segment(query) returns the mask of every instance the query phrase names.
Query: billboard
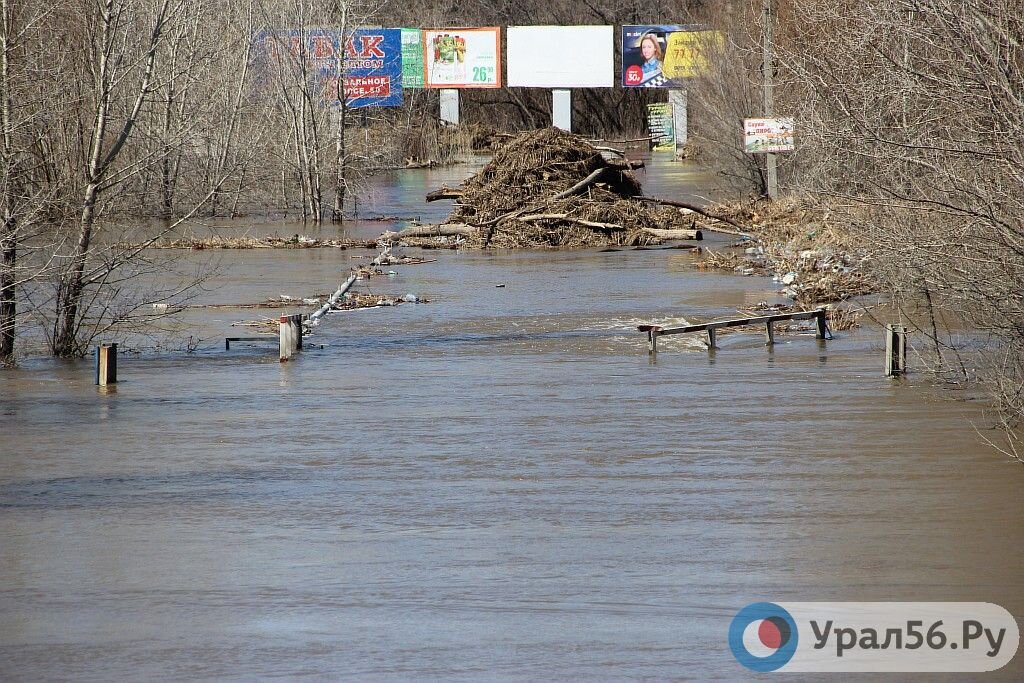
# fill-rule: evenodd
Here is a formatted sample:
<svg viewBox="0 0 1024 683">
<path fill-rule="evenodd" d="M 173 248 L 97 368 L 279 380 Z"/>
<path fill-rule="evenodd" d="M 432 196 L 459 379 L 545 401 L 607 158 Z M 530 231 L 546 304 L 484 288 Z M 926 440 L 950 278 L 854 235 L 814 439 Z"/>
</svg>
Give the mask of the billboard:
<svg viewBox="0 0 1024 683">
<path fill-rule="evenodd" d="M 341 33 L 333 29 L 291 29 L 260 32 L 253 43 L 255 69 L 266 91 L 271 74 L 278 73 L 294 78 L 305 77 L 317 93 L 317 100 L 324 106 L 337 106 L 339 102 L 339 74 L 343 75 L 343 91 L 346 106 L 355 108 L 400 106 L 402 102 L 401 57 L 401 35 L 399 29 L 360 29 L 348 32 L 342 49 Z"/>
<path fill-rule="evenodd" d="M 463 28 L 429 29 L 423 31 L 424 86 L 428 88 L 497 88 L 501 86 L 500 27 L 484 27 L 480 28 Z"/>
<path fill-rule="evenodd" d="M 412 28 L 401 28 L 401 36 L 402 84 L 403 88 L 424 88 L 423 38 L 421 30 Z"/>
<path fill-rule="evenodd" d="M 573 88 L 614 87 L 614 30 L 612 26 L 509 26 L 507 38 L 507 75 L 509 87 Z M 572 56 L 560 59 L 552 57 L 552 46 L 558 46 L 558 54 Z"/>
<path fill-rule="evenodd" d="M 675 88 L 685 87 L 684 79 L 702 75 L 707 69 L 711 52 L 724 44 L 724 37 L 720 32 L 710 31 L 699 25 L 629 25 L 622 27 L 622 86 L 627 87 L 652 87 Z"/>
<path fill-rule="evenodd" d="M 744 119 L 744 152 L 749 153 L 772 153 L 794 151 L 794 118 L 757 118 L 755 119 Z"/>
</svg>

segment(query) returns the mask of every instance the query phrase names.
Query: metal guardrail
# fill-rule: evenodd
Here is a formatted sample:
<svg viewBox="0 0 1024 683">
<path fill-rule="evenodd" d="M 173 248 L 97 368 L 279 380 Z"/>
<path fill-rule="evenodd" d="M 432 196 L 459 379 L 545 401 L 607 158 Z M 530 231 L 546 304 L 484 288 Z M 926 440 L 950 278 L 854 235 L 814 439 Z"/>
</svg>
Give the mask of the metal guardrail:
<svg viewBox="0 0 1024 683">
<path fill-rule="evenodd" d="M 655 325 L 639 325 L 637 330 L 647 333 L 649 353 L 653 355 L 657 353 L 657 339 L 661 336 L 699 332 L 707 332 L 707 344 L 709 349 L 716 348 L 715 341 L 715 333 L 718 329 L 762 324 L 765 325 L 766 345 L 774 344 L 774 333 L 773 324 L 778 321 L 815 319 L 818 339 L 825 339 L 827 331 L 826 309 L 820 308 L 813 311 L 777 314 L 704 323 L 671 328 L 666 328 Z"/>
</svg>

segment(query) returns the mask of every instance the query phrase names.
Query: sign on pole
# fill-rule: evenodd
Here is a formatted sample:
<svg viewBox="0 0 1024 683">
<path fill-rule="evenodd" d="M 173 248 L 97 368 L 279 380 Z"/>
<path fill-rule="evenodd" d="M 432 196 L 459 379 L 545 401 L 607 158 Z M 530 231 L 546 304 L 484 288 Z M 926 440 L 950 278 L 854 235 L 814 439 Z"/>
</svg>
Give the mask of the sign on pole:
<svg viewBox="0 0 1024 683">
<path fill-rule="evenodd" d="M 773 153 L 794 151 L 794 118 L 753 118 L 744 120 L 744 152 L 749 153 Z"/>
<path fill-rule="evenodd" d="M 648 114 L 648 127 L 651 138 L 651 149 L 655 151 L 674 151 L 676 143 L 675 138 L 672 105 L 668 103 L 647 104 Z"/>
<path fill-rule="evenodd" d="M 428 88 L 497 88 L 501 86 L 500 28 L 495 27 L 471 28 L 428 29 L 423 31 L 424 86 Z"/>
</svg>

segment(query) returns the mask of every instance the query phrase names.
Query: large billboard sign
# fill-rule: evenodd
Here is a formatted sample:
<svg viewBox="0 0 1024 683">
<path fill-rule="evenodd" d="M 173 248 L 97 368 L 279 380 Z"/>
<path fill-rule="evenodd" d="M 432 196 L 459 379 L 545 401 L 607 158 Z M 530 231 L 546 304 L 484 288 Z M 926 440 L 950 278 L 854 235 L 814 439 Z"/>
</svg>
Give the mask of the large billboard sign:
<svg viewBox="0 0 1024 683">
<path fill-rule="evenodd" d="M 337 106 L 339 102 L 339 75 L 343 83 L 342 91 L 346 106 L 354 108 L 400 106 L 402 102 L 402 77 L 401 33 L 399 29 L 358 29 L 347 33 L 342 47 L 341 33 L 333 29 L 298 29 L 260 32 L 254 44 L 256 67 L 265 82 L 273 72 L 288 74 L 290 78 L 305 78 L 317 94 L 318 101 L 325 106 Z"/>
<path fill-rule="evenodd" d="M 685 86 L 685 79 L 703 75 L 707 70 L 713 51 L 721 48 L 724 38 L 721 33 L 707 30 L 703 26 L 690 25 L 630 25 L 622 27 L 622 83 L 624 87 L 648 87 L 679 88 Z"/>
<path fill-rule="evenodd" d="M 473 28 L 426 29 L 422 33 L 423 41 L 424 85 L 428 88 L 497 88 L 501 86 L 501 65 L 500 28 L 496 27 Z"/>
<path fill-rule="evenodd" d="M 577 88 L 614 87 L 614 31 L 612 26 L 512 26 L 508 28 L 507 45 L 508 87 Z M 557 46 L 557 53 L 572 58 L 552 58 L 552 46 Z"/>
</svg>

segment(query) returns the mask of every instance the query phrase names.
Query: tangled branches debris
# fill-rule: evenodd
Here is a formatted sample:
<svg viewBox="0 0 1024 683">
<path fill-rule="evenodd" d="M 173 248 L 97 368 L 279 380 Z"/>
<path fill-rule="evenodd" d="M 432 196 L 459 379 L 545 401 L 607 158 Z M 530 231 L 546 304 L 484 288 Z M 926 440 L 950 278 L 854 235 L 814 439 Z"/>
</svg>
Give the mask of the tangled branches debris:
<svg viewBox="0 0 1024 683">
<path fill-rule="evenodd" d="M 754 238 L 739 243 L 733 251 L 705 251 L 698 268 L 735 271 L 742 274 L 774 277 L 785 288 L 781 291 L 803 308 L 810 309 L 820 304 L 843 301 L 876 291 L 877 287 L 863 272 L 864 250 L 850 241 L 849 232 L 830 225 L 827 215 L 804 208 L 795 200 L 781 202 L 728 205 L 714 208 L 723 215 L 730 215 L 750 226 Z"/>
<path fill-rule="evenodd" d="M 579 136 L 554 128 L 546 128 L 521 134 L 498 147 L 491 162 L 456 189 L 445 188 L 429 195 L 429 199 L 456 199 L 456 204 L 446 223 L 436 227 L 442 236 L 446 226 L 458 226 L 466 246 L 510 248 L 553 246 L 580 247 L 658 244 L 667 239 L 699 239 L 691 218 L 676 209 L 637 201 L 643 191 L 632 170 L 642 166 L 641 162 L 631 161 L 616 152 L 598 149 Z"/>
</svg>

